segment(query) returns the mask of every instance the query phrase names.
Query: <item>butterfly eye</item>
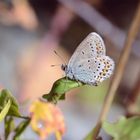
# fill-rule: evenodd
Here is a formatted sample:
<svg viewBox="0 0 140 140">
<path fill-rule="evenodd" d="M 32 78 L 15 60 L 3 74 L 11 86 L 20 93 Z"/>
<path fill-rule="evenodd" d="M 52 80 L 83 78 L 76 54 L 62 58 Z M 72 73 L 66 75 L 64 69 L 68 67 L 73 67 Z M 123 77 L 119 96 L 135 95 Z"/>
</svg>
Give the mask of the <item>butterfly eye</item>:
<svg viewBox="0 0 140 140">
<path fill-rule="evenodd" d="M 67 65 L 62 64 L 61 67 L 62 70 L 65 71 L 66 71 L 67 67 Z"/>
</svg>

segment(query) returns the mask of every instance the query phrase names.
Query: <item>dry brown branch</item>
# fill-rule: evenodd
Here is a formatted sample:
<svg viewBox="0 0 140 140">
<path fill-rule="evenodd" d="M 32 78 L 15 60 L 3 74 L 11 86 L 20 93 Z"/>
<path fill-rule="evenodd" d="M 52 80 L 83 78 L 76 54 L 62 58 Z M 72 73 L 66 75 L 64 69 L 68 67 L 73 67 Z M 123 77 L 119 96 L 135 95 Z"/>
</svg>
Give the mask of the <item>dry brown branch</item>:
<svg viewBox="0 0 140 140">
<path fill-rule="evenodd" d="M 114 46 L 120 49 L 124 48 L 122 44 L 124 44 L 126 36 L 126 34 L 125 32 L 114 25 L 107 19 L 99 13 L 96 9 L 86 2 L 79 0 L 58 0 L 59 2 L 65 6 L 70 9 L 76 14 L 80 17 L 92 27 L 96 29 L 97 33 L 98 32 L 113 43 Z M 132 50 L 135 55 L 140 57 L 140 47 L 137 46 L 140 44 L 140 41 L 138 40 L 136 40 L 133 46 L 133 48 Z"/>
<path fill-rule="evenodd" d="M 131 51 L 131 47 L 138 33 L 140 25 L 140 3 L 139 3 L 137 11 L 133 21 L 131 25 L 125 41 L 124 48 L 121 53 L 119 61 L 117 67 L 116 65 L 116 70 L 112 79 L 112 81 L 108 90 L 108 92 L 106 96 L 103 105 L 103 109 L 102 107 L 101 113 L 99 117 L 99 119 L 96 126 L 94 130 L 94 133 L 93 140 L 95 140 L 99 133 L 102 125 L 102 123 L 106 118 L 110 109 L 112 103 L 119 85 L 124 72 L 125 68 L 126 65 Z"/>
</svg>

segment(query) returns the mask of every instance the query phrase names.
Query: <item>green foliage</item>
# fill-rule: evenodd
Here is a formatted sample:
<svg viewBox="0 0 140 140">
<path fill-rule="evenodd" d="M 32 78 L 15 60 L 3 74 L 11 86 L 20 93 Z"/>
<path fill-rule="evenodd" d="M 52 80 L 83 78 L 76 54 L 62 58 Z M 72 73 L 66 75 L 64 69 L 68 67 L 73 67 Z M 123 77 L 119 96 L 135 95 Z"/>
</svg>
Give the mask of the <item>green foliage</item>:
<svg viewBox="0 0 140 140">
<path fill-rule="evenodd" d="M 2 108 L 2 106 L 0 106 L 1 113 L 0 111 L 0 122 L 5 118 L 8 113 L 9 110 L 11 105 L 11 101 L 9 100 L 8 99 L 6 104 L 5 102 L 5 104 Z"/>
<path fill-rule="evenodd" d="M 15 140 L 18 139 L 21 134 L 25 129 L 28 125 L 30 121 L 31 120 L 27 117 L 24 117 L 20 115 L 18 104 L 16 100 L 8 90 L 4 89 L 2 91 L 1 89 L 0 96 L 0 120 L 1 122 L 4 118 L 5 132 L 5 139 L 8 139 L 9 134 L 14 131 L 15 131 L 15 135 L 14 138 Z M 21 122 L 17 127 L 15 126 L 14 117 L 26 119 L 23 121 L 21 121 Z"/>
<path fill-rule="evenodd" d="M 9 116 L 11 117 L 5 117 L 5 139 L 7 139 L 10 133 L 11 132 L 15 129 L 15 125 L 13 117 Z"/>
<path fill-rule="evenodd" d="M 23 121 L 16 127 L 17 128 L 13 131 L 15 131 L 15 135 L 13 139 L 14 140 L 18 140 L 20 135 L 22 134 L 25 129 L 26 129 L 30 122 L 30 119 L 28 119 Z"/>
<path fill-rule="evenodd" d="M 93 129 L 84 139 L 85 140 L 93 140 L 94 137 L 95 139 L 96 135 L 97 131 L 96 127 L 94 128 Z M 96 139 L 97 140 L 98 140 L 98 138 Z"/>
<path fill-rule="evenodd" d="M 84 85 L 83 83 L 76 81 L 68 79 L 65 77 L 63 78 L 62 78 L 58 80 L 54 83 L 52 88 L 49 94 L 47 94 L 43 95 L 43 98 L 50 102 L 56 103 L 60 100 L 64 100 L 65 98 L 65 93 L 74 88 Z"/>
<path fill-rule="evenodd" d="M 10 91 L 9 91 L 5 89 L 3 89 L 0 93 L 0 121 L 3 120 L 4 117 L 8 115 L 19 117 L 20 115 L 17 102 L 15 98 L 11 95 Z"/>
<path fill-rule="evenodd" d="M 5 140 L 9 138 L 8 137 L 11 132 L 15 132 L 15 134 L 13 138 L 13 140 L 18 140 L 20 136 L 30 123 L 30 118 L 28 117 L 21 116 L 21 113 L 20 115 L 18 104 L 16 100 L 11 94 L 8 90 L 5 89 L 0 92 L 0 121 L 4 120 L 5 130 Z M 115 123 L 103 122 L 102 128 L 106 131 L 106 133 L 113 137 L 114 139 L 115 140 L 136 140 L 140 139 L 140 117 L 132 117 L 127 119 L 127 118 L 122 117 L 120 120 Z M 64 78 L 63 78 L 56 81 L 53 86 L 52 89 L 49 94 L 47 94 L 43 95 L 43 98 L 50 102 L 57 103 L 57 101 L 66 99 L 65 98 L 65 93 L 71 89 L 81 86 L 82 86 L 85 84 L 75 81 Z M 86 140 L 93 140 L 93 137 L 96 137 L 97 131 L 98 130 L 96 126 L 89 134 L 85 139 Z M 15 124 L 14 120 L 15 116 L 17 118 L 25 119 L 21 121 L 17 127 Z M 97 140 L 99 140 L 102 138 L 97 138 Z"/>
<path fill-rule="evenodd" d="M 140 117 L 132 117 L 127 119 L 127 118 L 122 117 L 120 120 L 115 123 L 104 122 L 103 124 L 103 128 L 108 134 L 114 138 L 114 140 L 136 140 L 140 139 Z"/>
</svg>

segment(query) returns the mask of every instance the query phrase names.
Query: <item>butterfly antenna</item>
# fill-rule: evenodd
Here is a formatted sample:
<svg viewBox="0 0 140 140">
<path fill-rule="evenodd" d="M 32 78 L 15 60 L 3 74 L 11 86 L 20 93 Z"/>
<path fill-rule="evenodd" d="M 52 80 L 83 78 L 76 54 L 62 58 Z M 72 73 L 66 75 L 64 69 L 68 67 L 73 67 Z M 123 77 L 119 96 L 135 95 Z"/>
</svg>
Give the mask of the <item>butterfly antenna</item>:
<svg viewBox="0 0 140 140">
<path fill-rule="evenodd" d="M 65 66 L 67 64 L 65 60 L 54 50 L 54 53 L 60 58 L 63 63 L 64 61 Z"/>
<path fill-rule="evenodd" d="M 63 64 L 54 64 L 56 65 L 51 65 L 51 67 L 60 66 Z"/>
</svg>

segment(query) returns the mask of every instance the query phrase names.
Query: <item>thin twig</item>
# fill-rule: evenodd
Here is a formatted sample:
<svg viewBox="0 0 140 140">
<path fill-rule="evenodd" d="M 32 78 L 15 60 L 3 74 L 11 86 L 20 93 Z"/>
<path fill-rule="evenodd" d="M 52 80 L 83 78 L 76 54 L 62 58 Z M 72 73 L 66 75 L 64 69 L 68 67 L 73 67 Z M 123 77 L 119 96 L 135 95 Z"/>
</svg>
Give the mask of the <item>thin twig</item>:
<svg viewBox="0 0 140 140">
<path fill-rule="evenodd" d="M 111 105 L 113 101 L 114 97 L 120 82 L 124 72 L 125 68 L 126 65 L 131 51 L 131 47 L 136 37 L 136 36 L 138 33 L 140 25 L 140 3 L 139 3 L 137 11 L 135 16 L 128 33 L 124 46 L 124 48 L 121 55 L 113 77 L 112 81 L 108 90 L 108 94 L 106 95 L 103 105 L 103 109 L 102 107 L 101 113 L 99 117 L 99 119 L 96 126 L 94 130 L 94 133 L 93 140 L 96 140 L 96 136 L 97 137 L 99 133 L 103 122 L 106 118 L 111 107 Z"/>
</svg>

